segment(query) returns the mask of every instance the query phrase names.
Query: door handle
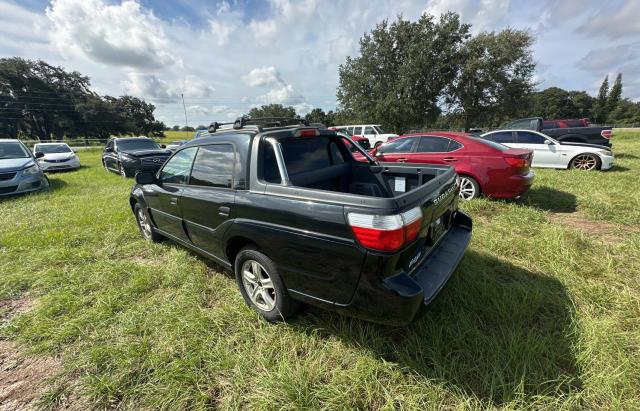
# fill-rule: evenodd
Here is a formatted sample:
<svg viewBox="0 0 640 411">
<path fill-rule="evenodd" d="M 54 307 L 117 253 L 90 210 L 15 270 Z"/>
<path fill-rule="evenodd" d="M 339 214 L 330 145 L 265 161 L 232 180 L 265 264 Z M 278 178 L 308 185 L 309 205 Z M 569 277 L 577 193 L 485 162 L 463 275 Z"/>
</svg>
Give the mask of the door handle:
<svg viewBox="0 0 640 411">
<path fill-rule="evenodd" d="M 178 198 L 176 197 L 172 197 L 170 200 L 170 204 L 173 205 L 177 205 L 178 201 Z"/>
<path fill-rule="evenodd" d="M 219 210 L 219 215 L 224 216 L 229 216 L 230 211 L 230 207 L 222 206 L 220 206 L 218 210 Z"/>
<path fill-rule="evenodd" d="M 397 162 L 406 162 L 407 160 L 407 158 L 399 158 L 398 157 Z"/>
<path fill-rule="evenodd" d="M 443 160 L 447 162 L 453 162 L 457 161 L 457 159 L 453 157 L 444 157 Z"/>
</svg>

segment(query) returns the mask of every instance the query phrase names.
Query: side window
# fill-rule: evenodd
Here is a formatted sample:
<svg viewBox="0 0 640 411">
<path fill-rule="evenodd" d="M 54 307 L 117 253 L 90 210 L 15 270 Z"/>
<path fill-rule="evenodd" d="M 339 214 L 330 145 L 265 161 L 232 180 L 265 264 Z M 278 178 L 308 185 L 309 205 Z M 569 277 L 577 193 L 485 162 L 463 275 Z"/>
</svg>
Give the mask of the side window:
<svg viewBox="0 0 640 411">
<path fill-rule="evenodd" d="M 509 123 L 506 128 L 515 129 L 535 129 L 537 126 L 537 120 L 535 119 L 521 119 L 523 120 L 519 120 Z"/>
<path fill-rule="evenodd" d="M 261 153 L 258 166 L 259 170 L 259 178 L 268 183 L 281 184 L 281 178 L 276 159 L 273 147 L 268 142 L 261 142 Z"/>
<path fill-rule="evenodd" d="M 420 142 L 417 150 L 418 152 L 433 153 L 442 152 L 446 152 L 450 151 L 449 146 L 451 140 L 447 138 L 428 136 L 424 136 L 420 138 Z"/>
<path fill-rule="evenodd" d="M 518 143 L 523 144 L 544 144 L 545 138 L 539 135 L 533 133 L 527 132 L 518 132 Z"/>
<path fill-rule="evenodd" d="M 368 126 L 364 128 L 364 135 L 369 135 L 376 134 L 372 127 Z"/>
<path fill-rule="evenodd" d="M 362 135 L 362 127 L 354 127 L 353 132 L 354 135 Z"/>
<path fill-rule="evenodd" d="M 392 141 L 384 144 L 379 147 L 378 152 L 383 153 L 404 153 L 411 152 L 412 147 L 416 139 L 414 136 L 409 138 L 403 138 Z"/>
<path fill-rule="evenodd" d="M 160 182 L 168 184 L 186 184 L 196 152 L 198 147 L 192 147 L 183 150 L 174 155 L 163 167 L 160 174 Z"/>
<path fill-rule="evenodd" d="M 448 150 L 449 152 L 457 150 L 463 147 L 464 146 L 460 143 L 456 141 L 452 140 L 451 139 L 449 145 Z"/>
<path fill-rule="evenodd" d="M 231 188 L 233 183 L 233 173 L 235 158 L 235 152 L 232 144 L 214 144 L 212 145 L 200 146 L 194 161 L 189 181 L 189 185 L 225 188 Z"/>
<path fill-rule="evenodd" d="M 115 141 L 111 140 L 107 142 L 106 149 L 113 149 L 114 143 L 114 142 Z"/>
<path fill-rule="evenodd" d="M 332 141 L 329 145 L 329 148 L 331 156 L 331 161 L 333 165 L 344 163 L 346 161 L 343 155 L 338 146 L 335 142 Z"/>
<path fill-rule="evenodd" d="M 500 132 L 492 133 L 484 137 L 485 138 L 491 141 L 504 144 L 509 143 L 515 143 L 515 139 L 513 135 L 513 132 L 509 131 L 503 131 L 505 132 Z"/>
</svg>

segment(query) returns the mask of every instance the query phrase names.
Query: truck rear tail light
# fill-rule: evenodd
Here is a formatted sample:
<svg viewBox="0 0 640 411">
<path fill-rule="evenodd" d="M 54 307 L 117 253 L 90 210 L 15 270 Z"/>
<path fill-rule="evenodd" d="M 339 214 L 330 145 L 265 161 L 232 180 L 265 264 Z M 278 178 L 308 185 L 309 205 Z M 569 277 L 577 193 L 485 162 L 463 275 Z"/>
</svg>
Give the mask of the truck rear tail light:
<svg viewBox="0 0 640 411">
<path fill-rule="evenodd" d="M 356 213 L 348 213 L 347 218 L 350 225 L 357 240 L 363 247 L 378 251 L 395 251 L 399 249 L 407 243 L 414 240 L 420 231 L 422 223 L 422 211 L 419 206 L 398 215 L 376 215 Z"/>
<path fill-rule="evenodd" d="M 601 132 L 601 136 L 607 139 L 610 139 L 612 136 L 612 130 L 602 130 Z"/>
</svg>

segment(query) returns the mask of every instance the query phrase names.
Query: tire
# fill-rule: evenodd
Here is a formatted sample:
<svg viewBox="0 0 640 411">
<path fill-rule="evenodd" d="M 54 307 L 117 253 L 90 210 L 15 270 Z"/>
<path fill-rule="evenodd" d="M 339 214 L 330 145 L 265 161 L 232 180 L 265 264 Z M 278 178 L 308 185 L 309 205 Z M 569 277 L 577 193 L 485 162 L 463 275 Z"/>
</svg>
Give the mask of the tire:
<svg viewBox="0 0 640 411">
<path fill-rule="evenodd" d="M 585 153 L 577 155 L 573 158 L 569 164 L 569 167 L 573 169 L 578 169 L 588 171 L 599 169 L 601 165 L 600 159 L 597 155 L 589 153 Z"/>
<path fill-rule="evenodd" d="M 110 171 L 106 164 L 106 163 L 103 159 L 102 163 L 104 170 L 108 172 Z"/>
<path fill-rule="evenodd" d="M 379 141 L 374 144 L 374 148 L 378 148 L 381 144 L 382 146 L 382 142 Z"/>
<path fill-rule="evenodd" d="M 458 180 L 460 187 L 459 197 L 463 200 L 470 200 L 478 197 L 481 192 L 480 187 L 478 183 L 474 178 L 467 175 L 459 175 Z"/>
<path fill-rule="evenodd" d="M 165 238 L 161 235 L 156 232 L 148 215 L 137 202 L 134 207 L 134 213 L 139 230 L 144 239 L 148 241 L 157 243 L 162 242 Z"/>
<path fill-rule="evenodd" d="M 127 179 L 126 178 L 132 177 L 131 173 L 126 170 L 122 165 L 123 164 L 119 164 L 118 171 L 119 169 L 119 173 L 123 178 Z"/>
<path fill-rule="evenodd" d="M 246 304 L 263 316 L 268 322 L 284 321 L 293 316 L 301 305 L 290 297 L 280 277 L 275 263 L 268 257 L 256 248 L 250 246 L 242 249 L 236 256 L 234 268 L 237 283 Z"/>
</svg>

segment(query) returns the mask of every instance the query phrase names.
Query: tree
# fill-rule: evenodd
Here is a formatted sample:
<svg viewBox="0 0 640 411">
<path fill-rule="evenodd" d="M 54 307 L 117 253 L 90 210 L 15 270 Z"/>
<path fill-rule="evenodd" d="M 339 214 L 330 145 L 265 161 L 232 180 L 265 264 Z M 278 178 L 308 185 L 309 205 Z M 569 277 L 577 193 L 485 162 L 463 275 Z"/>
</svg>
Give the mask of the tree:
<svg viewBox="0 0 640 411">
<path fill-rule="evenodd" d="M 208 128 L 207 126 L 203 125 L 198 125 L 196 128 L 196 130 L 207 130 Z"/>
<path fill-rule="evenodd" d="M 637 127 L 640 123 L 640 102 L 633 102 L 626 98 L 619 101 L 616 107 L 609 115 L 609 121 L 617 126 L 628 126 Z"/>
<path fill-rule="evenodd" d="M 621 99 L 622 93 L 622 73 L 618 73 L 613 85 L 611 88 L 607 97 L 607 114 L 608 114 L 614 111 Z"/>
<path fill-rule="evenodd" d="M 178 125 L 174 125 L 172 128 L 173 131 L 178 131 L 180 130 L 180 126 Z"/>
<path fill-rule="evenodd" d="M 607 98 L 609 90 L 608 75 L 606 75 L 600 87 L 598 95 L 594 104 L 593 113 L 593 117 L 595 122 L 600 123 L 606 121 L 607 116 Z"/>
<path fill-rule="evenodd" d="M 531 49 L 533 38 L 526 31 L 507 29 L 497 33 L 480 33 L 466 42 L 457 61 L 461 61 L 456 77 L 448 89 L 447 102 L 452 109 L 462 114 L 465 129 L 484 124 L 497 124 L 508 118 L 518 116 L 526 105 L 526 97 L 534 88 L 532 78 L 535 67 Z"/>
<path fill-rule="evenodd" d="M 187 132 L 192 132 L 196 130 L 192 127 L 188 126 L 182 126 L 184 127 L 180 128 L 180 131 Z"/>
<path fill-rule="evenodd" d="M 337 95 L 341 108 L 353 116 L 351 120 L 367 123 L 378 122 L 398 133 L 437 118 L 441 111 L 438 104 L 444 88 L 454 80 L 460 60 L 460 50 L 464 41 L 469 35 L 469 25 L 461 24 L 458 13 L 446 13 L 438 20 L 433 16 L 424 14 L 415 22 L 404 20 L 401 16 L 391 23 L 385 20 L 360 39 L 360 55 L 354 58 L 350 57 L 339 67 L 339 83 Z"/>
<path fill-rule="evenodd" d="M 594 98 L 588 94 L 584 91 L 570 91 L 569 94 L 573 108 L 573 114 L 568 117 L 579 118 L 589 118 L 592 113 L 594 102 Z"/>
<path fill-rule="evenodd" d="M 285 107 L 281 104 L 270 104 L 268 105 L 263 105 L 260 107 L 254 107 L 249 111 L 248 115 L 253 118 L 276 117 L 285 117 L 292 118 L 297 116 L 295 109 L 291 106 Z"/>
<path fill-rule="evenodd" d="M 328 118 L 326 113 L 320 108 L 315 108 L 305 115 L 305 120 L 306 120 L 310 123 L 320 123 L 326 125 L 324 126 L 329 126 L 327 123 Z"/>
</svg>

